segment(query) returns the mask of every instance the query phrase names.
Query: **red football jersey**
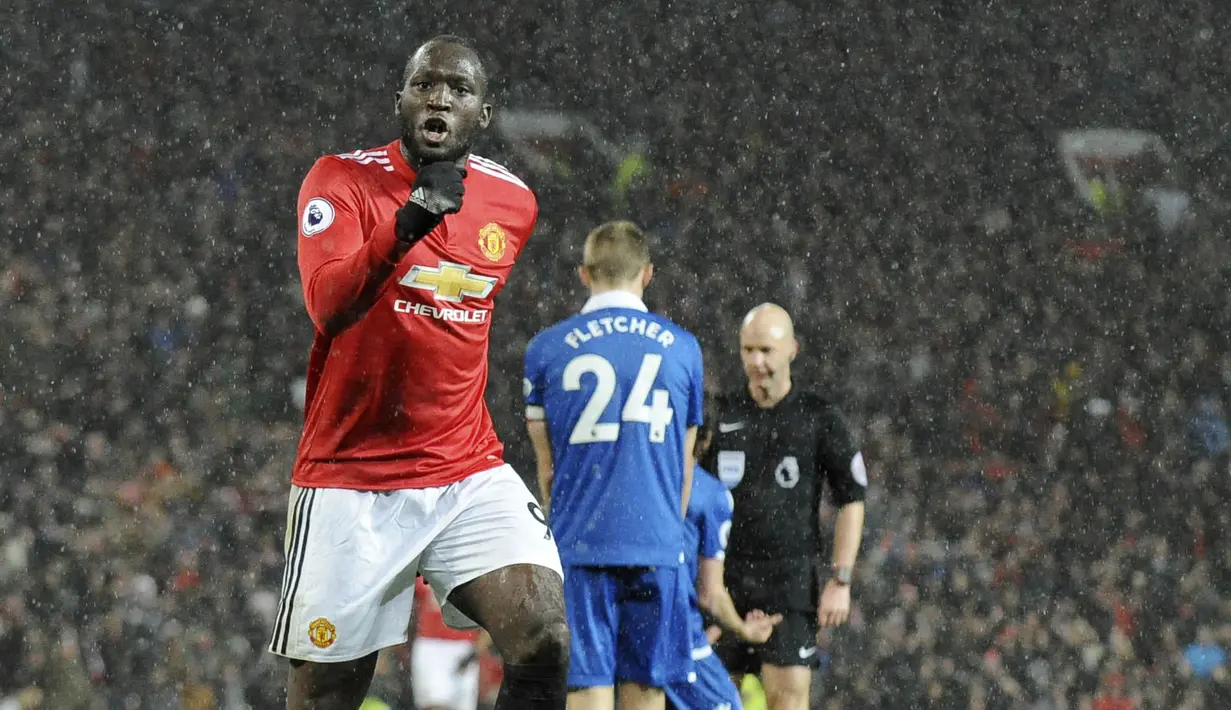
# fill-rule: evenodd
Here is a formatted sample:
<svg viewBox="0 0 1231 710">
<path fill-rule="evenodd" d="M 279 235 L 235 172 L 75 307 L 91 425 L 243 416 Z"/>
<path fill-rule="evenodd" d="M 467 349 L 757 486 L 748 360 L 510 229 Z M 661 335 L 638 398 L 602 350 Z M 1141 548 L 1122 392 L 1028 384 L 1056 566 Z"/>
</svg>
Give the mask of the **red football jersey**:
<svg viewBox="0 0 1231 710">
<path fill-rule="evenodd" d="M 420 577 L 416 584 L 415 594 L 416 608 L 416 637 L 446 640 L 456 640 L 473 642 L 478 639 L 480 631 L 476 630 L 461 631 L 453 629 L 444 622 L 441 609 L 430 586 Z"/>
<path fill-rule="evenodd" d="M 503 446 L 496 436 L 485 402 L 491 310 L 517 256 L 534 230 L 538 208 L 533 192 L 506 168 L 473 154 L 468 161 L 463 206 L 394 263 L 388 256 L 396 252 L 395 213 L 408 199 L 414 176 L 396 141 L 375 149 L 320 158 L 304 180 L 299 196 L 298 260 L 306 307 L 316 327 L 307 376 L 305 423 L 291 479 L 298 486 L 385 490 L 442 486 L 502 464 Z"/>
</svg>

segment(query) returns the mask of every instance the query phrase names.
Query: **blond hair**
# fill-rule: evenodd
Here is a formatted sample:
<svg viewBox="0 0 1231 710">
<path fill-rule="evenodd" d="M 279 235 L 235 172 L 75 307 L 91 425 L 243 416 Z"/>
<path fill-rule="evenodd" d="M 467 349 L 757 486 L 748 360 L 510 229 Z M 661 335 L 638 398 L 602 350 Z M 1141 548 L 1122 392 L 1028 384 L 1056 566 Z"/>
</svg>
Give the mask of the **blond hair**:
<svg viewBox="0 0 1231 710">
<path fill-rule="evenodd" d="M 583 266 L 593 280 L 605 283 L 624 283 L 637 278 L 643 268 L 650 263 L 648 236 L 632 221 L 613 221 L 602 224 L 589 233 L 586 239 L 583 256 Z"/>
</svg>

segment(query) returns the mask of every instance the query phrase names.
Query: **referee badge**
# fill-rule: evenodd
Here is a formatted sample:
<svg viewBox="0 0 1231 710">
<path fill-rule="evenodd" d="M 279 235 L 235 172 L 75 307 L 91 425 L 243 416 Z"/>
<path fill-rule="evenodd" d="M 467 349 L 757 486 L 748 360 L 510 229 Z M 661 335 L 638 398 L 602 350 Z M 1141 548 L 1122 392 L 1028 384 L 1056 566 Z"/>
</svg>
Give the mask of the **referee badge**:
<svg viewBox="0 0 1231 710">
<path fill-rule="evenodd" d="M 800 468 L 796 456 L 785 456 L 775 470 L 775 478 L 778 484 L 783 488 L 787 489 L 794 488 L 798 483 L 800 479 Z"/>
<path fill-rule="evenodd" d="M 717 474 L 721 481 L 728 489 L 732 489 L 740 483 L 744 475 L 746 458 L 745 451 L 719 451 L 717 458 Z"/>
</svg>

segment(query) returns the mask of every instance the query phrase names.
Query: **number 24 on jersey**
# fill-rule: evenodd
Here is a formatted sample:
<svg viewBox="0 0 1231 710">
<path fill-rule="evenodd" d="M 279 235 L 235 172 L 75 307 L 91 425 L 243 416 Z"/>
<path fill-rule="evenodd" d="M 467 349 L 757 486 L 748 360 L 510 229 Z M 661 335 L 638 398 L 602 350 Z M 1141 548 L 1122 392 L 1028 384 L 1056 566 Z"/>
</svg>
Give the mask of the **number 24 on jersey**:
<svg viewBox="0 0 1231 710">
<path fill-rule="evenodd" d="M 618 380 L 615 369 L 609 360 L 597 354 L 583 354 L 570 361 L 563 371 L 563 388 L 568 391 L 581 391 L 583 375 L 590 374 L 595 377 L 595 387 L 570 435 L 569 444 L 586 444 L 618 441 L 621 422 L 599 422 L 615 394 Z M 665 442 L 667 426 L 671 423 L 674 411 L 670 406 L 669 393 L 663 389 L 652 389 L 663 359 L 661 354 L 645 354 L 633 385 L 621 409 L 620 420 L 624 422 L 649 424 L 649 442 L 660 443 Z"/>
</svg>

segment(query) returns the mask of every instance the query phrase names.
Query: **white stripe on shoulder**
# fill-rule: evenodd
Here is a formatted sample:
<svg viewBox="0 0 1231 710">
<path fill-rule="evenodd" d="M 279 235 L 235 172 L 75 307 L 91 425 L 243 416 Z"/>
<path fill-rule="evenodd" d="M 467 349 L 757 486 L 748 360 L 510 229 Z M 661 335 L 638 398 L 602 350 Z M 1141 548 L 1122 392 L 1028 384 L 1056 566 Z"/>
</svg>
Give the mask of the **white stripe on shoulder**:
<svg viewBox="0 0 1231 710">
<path fill-rule="evenodd" d="M 469 159 L 488 165 L 486 166 L 512 173 L 508 168 L 488 158 L 475 154 L 471 154 Z"/>
<path fill-rule="evenodd" d="M 338 154 L 337 157 L 354 162 L 360 165 L 366 165 L 375 164 L 381 166 L 385 171 L 390 172 L 394 171 L 390 160 L 387 156 L 387 150 L 376 150 L 368 151 L 356 150 L 350 153 Z"/>
<path fill-rule="evenodd" d="M 470 166 L 477 171 L 511 183 L 529 191 L 530 189 L 524 182 L 512 174 L 506 171 L 493 169 L 481 163 L 476 162 L 472 162 Z"/>
<path fill-rule="evenodd" d="M 477 155 L 472 154 L 470 157 L 475 163 L 492 169 L 505 174 L 516 179 L 517 177 L 513 172 L 506 167 L 490 159 Z"/>
</svg>

